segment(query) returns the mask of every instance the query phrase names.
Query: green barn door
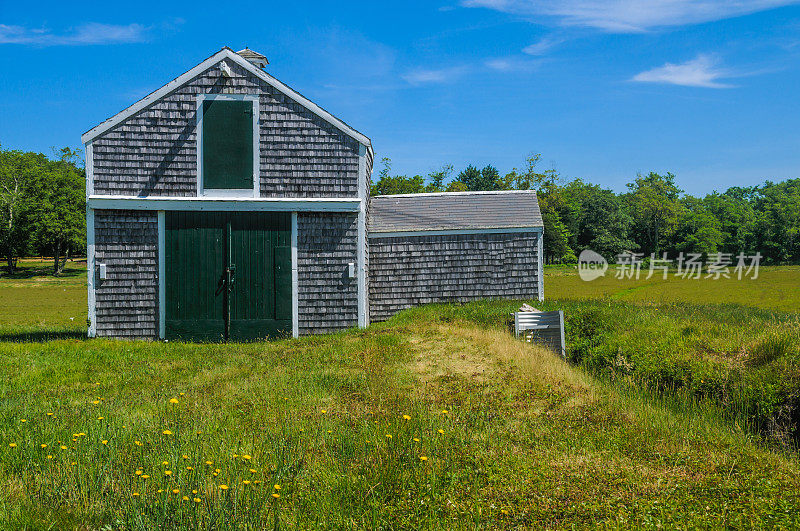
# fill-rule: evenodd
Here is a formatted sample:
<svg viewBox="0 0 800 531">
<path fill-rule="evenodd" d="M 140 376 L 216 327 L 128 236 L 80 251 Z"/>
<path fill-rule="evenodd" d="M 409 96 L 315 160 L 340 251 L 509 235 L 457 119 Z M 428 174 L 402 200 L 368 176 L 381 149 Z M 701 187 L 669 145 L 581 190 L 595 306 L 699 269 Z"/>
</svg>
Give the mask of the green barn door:
<svg viewBox="0 0 800 531">
<path fill-rule="evenodd" d="M 216 212 L 168 212 L 166 216 L 166 337 L 193 340 L 216 341 L 225 339 L 228 331 L 231 340 L 250 340 L 291 334 L 291 280 L 290 217 L 289 213 L 249 212 L 220 213 Z"/>
</svg>

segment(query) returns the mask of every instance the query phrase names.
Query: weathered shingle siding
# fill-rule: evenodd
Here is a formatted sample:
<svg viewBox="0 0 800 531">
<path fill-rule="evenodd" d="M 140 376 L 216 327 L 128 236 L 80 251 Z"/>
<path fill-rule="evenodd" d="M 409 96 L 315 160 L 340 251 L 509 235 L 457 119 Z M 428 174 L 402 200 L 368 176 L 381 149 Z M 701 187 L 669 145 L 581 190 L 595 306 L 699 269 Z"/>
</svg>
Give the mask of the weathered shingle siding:
<svg viewBox="0 0 800 531">
<path fill-rule="evenodd" d="M 96 335 L 131 338 L 156 338 L 158 333 L 158 226 L 156 213 L 143 211 L 97 210 L 94 218 L 95 228 L 95 264 L 105 263 L 107 267 L 107 280 L 96 279 Z"/>
<path fill-rule="evenodd" d="M 390 238 L 373 238 L 369 240 L 370 262 L 370 317 L 373 322 L 384 321 L 401 310 L 421 304 L 439 302 L 465 302 L 486 298 L 509 298 L 532 299 L 538 298 L 540 284 L 537 250 L 538 232 L 523 233 L 413 236 Z"/>
<path fill-rule="evenodd" d="M 262 197 L 314 197 L 357 196 L 359 143 L 241 67 L 230 62 L 234 75 L 231 79 L 222 78 L 217 64 L 172 93 L 124 121 L 92 142 L 94 169 L 94 193 L 102 195 L 165 196 L 194 196 L 197 192 L 197 133 L 196 129 L 197 95 L 221 93 L 258 94 L 260 109 L 260 187 Z"/>
<path fill-rule="evenodd" d="M 357 213 L 299 213 L 297 222 L 298 294 L 299 331 L 300 335 L 329 332 L 356 326 L 358 321 L 357 280 L 348 278 L 348 263 L 357 261 Z"/>
</svg>

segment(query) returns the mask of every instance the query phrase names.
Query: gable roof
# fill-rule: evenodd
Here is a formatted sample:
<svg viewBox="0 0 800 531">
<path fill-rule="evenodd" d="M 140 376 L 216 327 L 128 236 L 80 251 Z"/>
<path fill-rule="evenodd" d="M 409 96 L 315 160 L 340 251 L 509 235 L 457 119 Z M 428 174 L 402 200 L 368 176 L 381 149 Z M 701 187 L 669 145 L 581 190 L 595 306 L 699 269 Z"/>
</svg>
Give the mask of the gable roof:
<svg viewBox="0 0 800 531">
<path fill-rule="evenodd" d="M 383 233 L 462 230 L 509 229 L 534 228 L 544 226 L 535 191 L 518 191 L 431 193 L 376 196 L 370 199 L 368 229 L 371 234 Z"/>
<path fill-rule="evenodd" d="M 257 67 L 227 47 L 225 47 L 196 66 L 122 111 L 113 116 L 85 133 L 81 137 L 81 141 L 85 144 L 116 126 L 123 121 L 181 87 L 201 73 L 223 60 L 227 59 L 239 65 L 252 74 L 304 107 L 312 113 L 326 121 L 348 136 L 354 139 L 372 151 L 370 139 L 320 107 L 286 85 Z"/>
</svg>

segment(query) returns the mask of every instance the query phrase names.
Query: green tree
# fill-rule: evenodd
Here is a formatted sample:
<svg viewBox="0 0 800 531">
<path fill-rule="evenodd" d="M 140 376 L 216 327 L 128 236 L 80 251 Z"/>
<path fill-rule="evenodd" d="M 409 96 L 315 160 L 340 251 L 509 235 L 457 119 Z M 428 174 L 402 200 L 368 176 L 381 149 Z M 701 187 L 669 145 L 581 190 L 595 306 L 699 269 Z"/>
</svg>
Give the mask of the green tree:
<svg viewBox="0 0 800 531">
<path fill-rule="evenodd" d="M 646 254 L 654 253 L 658 255 L 664 248 L 669 246 L 676 231 L 683 208 L 679 201 L 680 194 L 684 192 L 675 185 L 675 177 L 671 172 L 664 175 L 651 172 L 646 175 L 639 174 L 633 183 L 627 183 L 629 191 L 624 197 L 628 211 L 634 223 L 634 240 L 638 243 L 640 250 Z"/>
<path fill-rule="evenodd" d="M 382 195 L 408 194 L 425 192 L 425 186 L 423 177 L 419 175 L 410 178 L 406 176 L 393 176 L 390 174 L 391 168 L 391 159 L 384 157 L 382 160 L 383 168 L 380 172 L 378 182 L 370 186 L 370 194 L 375 196 Z"/>
<path fill-rule="evenodd" d="M 468 191 L 490 191 L 500 189 L 501 185 L 499 172 L 493 165 L 488 165 L 479 171 L 475 166 L 470 165 L 456 176 L 456 181 L 463 183 Z"/>
<path fill-rule="evenodd" d="M 499 188 L 506 190 L 540 190 L 546 186 L 559 183 L 561 178 L 555 169 L 546 170 L 542 172 L 538 170 L 537 166 L 541 159 L 541 154 L 535 153 L 529 155 L 526 159 L 525 166 L 521 169 L 515 168 L 504 176 L 499 181 Z"/>
<path fill-rule="evenodd" d="M 79 151 L 64 147 L 58 154 L 58 160 L 48 162 L 47 166 L 40 176 L 36 184 L 38 191 L 35 204 L 31 207 L 31 220 L 35 229 L 35 237 L 40 247 L 51 251 L 54 258 L 53 273 L 59 275 L 71 253 L 85 246 L 85 174 L 83 169 L 78 167 Z"/>
<path fill-rule="evenodd" d="M 721 229 L 721 223 L 708 208 L 704 200 L 690 196 L 686 196 L 680 201 L 683 208 L 681 212 L 675 237 L 675 250 L 682 252 L 699 253 L 707 256 L 721 251 L 725 236 Z"/>
<path fill-rule="evenodd" d="M 431 193 L 434 192 L 444 192 L 446 189 L 444 184 L 452 173 L 453 171 L 453 165 L 447 164 L 442 166 L 439 170 L 433 171 L 428 175 L 428 184 L 425 188 L 425 192 Z"/>
<path fill-rule="evenodd" d="M 32 231 L 30 219 L 31 206 L 35 204 L 39 190 L 34 184 L 43 171 L 48 161 L 44 155 L 35 153 L 0 149 L 0 252 L 5 259 L 9 273 L 14 273 L 17 258 L 30 249 L 30 235 Z"/>
</svg>

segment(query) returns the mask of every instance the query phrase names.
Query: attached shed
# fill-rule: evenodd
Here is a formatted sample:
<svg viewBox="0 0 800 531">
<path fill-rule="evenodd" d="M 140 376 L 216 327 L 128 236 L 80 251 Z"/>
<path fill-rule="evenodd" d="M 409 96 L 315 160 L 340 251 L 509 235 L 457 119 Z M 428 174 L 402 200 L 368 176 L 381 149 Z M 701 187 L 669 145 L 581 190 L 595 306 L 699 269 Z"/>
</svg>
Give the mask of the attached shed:
<svg viewBox="0 0 800 531">
<path fill-rule="evenodd" d="M 89 335 L 126 338 L 247 339 L 329 332 L 370 323 L 370 309 L 378 320 L 410 305 L 433 301 L 464 301 L 484 297 L 541 297 L 541 223 L 535 194 L 424 194 L 413 197 L 375 198 L 369 207 L 369 187 L 374 155 L 370 139 L 264 71 L 268 59 L 254 51 L 224 49 L 81 136 L 86 150 Z M 418 268 L 413 278 L 392 249 L 408 249 L 405 266 Z M 449 285 L 460 267 L 469 280 L 456 287 Z M 523 218 L 499 222 L 515 209 Z M 374 218 L 367 238 L 368 209 Z"/>
<path fill-rule="evenodd" d="M 417 305 L 436 302 L 464 302 L 487 298 L 543 299 L 542 252 L 543 223 L 535 191 L 499 191 L 493 192 L 438 193 L 380 196 L 371 198 L 368 217 L 370 317 L 372 321 L 383 321 L 399 311 Z"/>
</svg>

